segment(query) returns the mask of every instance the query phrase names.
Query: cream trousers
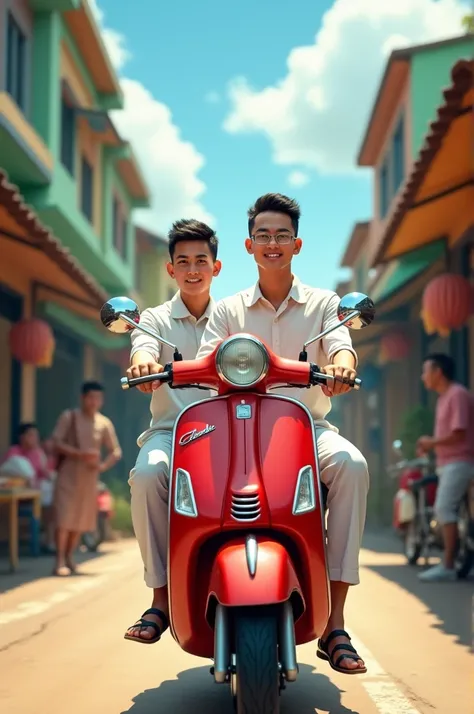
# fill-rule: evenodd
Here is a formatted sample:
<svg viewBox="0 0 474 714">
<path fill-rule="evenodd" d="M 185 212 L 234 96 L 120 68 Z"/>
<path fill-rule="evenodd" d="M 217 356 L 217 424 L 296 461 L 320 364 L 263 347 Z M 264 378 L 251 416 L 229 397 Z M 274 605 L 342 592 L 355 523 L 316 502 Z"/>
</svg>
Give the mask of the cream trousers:
<svg viewBox="0 0 474 714">
<path fill-rule="evenodd" d="M 331 429 L 317 427 L 317 446 L 321 477 L 328 488 L 328 556 L 329 576 L 332 581 L 342 581 L 353 585 L 359 583 L 359 554 L 365 522 L 367 495 L 369 487 L 369 477 L 366 460 L 355 446 Z M 131 502 L 133 524 L 144 564 L 145 582 L 149 588 L 162 588 L 167 582 L 168 504 L 168 482 L 172 431 L 151 431 L 142 444 L 135 466 L 130 472 Z"/>
</svg>

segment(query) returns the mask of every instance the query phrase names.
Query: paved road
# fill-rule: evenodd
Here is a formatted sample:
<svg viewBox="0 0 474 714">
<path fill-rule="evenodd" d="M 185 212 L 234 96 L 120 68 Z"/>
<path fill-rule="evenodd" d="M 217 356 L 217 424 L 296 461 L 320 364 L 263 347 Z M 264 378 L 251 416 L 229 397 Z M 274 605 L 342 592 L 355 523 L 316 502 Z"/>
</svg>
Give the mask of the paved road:
<svg viewBox="0 0 474 714">
<path fill-rule="evenodd" d="M 155 714 L 159 712 L 185 714 L 196 709 L 211 714 L 233 714 L 228 688 L 215 685 L 208 673 L 209 663 L 183 654 L 167 633 L 160 644 L 146 648 L 121 639 L 124 629 L 148 606 L 135 542 L 127 541 L 107 547 L 106 552 L 83 563 L 83 575 L 65 580 L 47 577 L 48 561 L 23 561 L 24 572 L 11 576 L 0 573 L 0 711 L 9 714 Z M 285 691 L 282 704 L 282 714 L 456 714 L 473 714 L 471 634 L 473 582 L 426 586 L 418 581 L 415 572 L 403 564 L 392 539 L 381 536 L 367 538 L 363 559 L 362 586 L 352 589 L 347 624 L 370 672 L 361 678 L 338 675 L 314 656 L 314 646 L 299 647 L 300 679 Z"/>
</svg>

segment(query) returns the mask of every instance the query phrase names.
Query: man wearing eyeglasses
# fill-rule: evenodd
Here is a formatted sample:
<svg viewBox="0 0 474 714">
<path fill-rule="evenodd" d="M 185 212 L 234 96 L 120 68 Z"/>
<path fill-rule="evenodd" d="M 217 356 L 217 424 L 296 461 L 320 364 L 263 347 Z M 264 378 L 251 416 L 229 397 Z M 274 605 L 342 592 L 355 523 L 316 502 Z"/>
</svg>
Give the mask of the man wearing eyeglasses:
<svg viewBox="0 0 474 714">
<path fill-rule="evenodd" d="M 292 258 L 302 250 L 302 241 L 298 236 L 300 209 L 297 202 L 280 194 L 265 194 L 248 211 L 248 238 L 244 241 L 247 252 L 254 257 L 258 268 L 259 280 L 254 286 L 220 302 L 214 307 L 203 335 L 197 359 L 211 353 L 222 340 L 235 333 L 246 332 L 259 338 L 281 357 L 296 359 L 302 345 L 337 320 L 338 296 L 334 292 L 303 285 L 292 272 Z M 349 388 L 340 382 L 333 382 L 331 386 L 317 387 L 308 390 L 284 389 L 280 393 L 300 401 L 310 410 L 316 426 L 318 457 L 322 481 L 328 486 L 328 558 L 331 593 L 331 613 L 326 630 L 318 643 L 319 656 L 327 660 L 332 668 L 341 673 L 361 674 L 367 671 L 365 665 L 350 642 L 350 637 L 344 629 L 344 608 L 349 586 L 359 584 L 359 554 L 365 521 L 369 478 L 366 460 L 356 447 L 342 437 L 326 419 L 331 407 L 330 397 L 346 392 Z M 353 349 L 348 329 L 343 326 L 308 347 L 308 360 L 324 367 L 322 371 L 333 376 L 354 379 L 356 374 L 357 355 Z"/>
</svg>

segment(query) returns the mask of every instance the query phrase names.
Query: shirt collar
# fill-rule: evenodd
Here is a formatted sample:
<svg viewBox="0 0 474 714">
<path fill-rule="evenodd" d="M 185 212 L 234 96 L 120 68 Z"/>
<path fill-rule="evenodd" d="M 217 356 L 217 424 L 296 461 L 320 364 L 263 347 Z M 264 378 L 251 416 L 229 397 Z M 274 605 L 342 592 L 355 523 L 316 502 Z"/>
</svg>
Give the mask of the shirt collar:
<svg viewBox="0 0 474 714">
<path fill-rule="evenodd" d="M 193 317 L 184 303 L 182 299 L 179 291 L 177 291 L 171 300 L 171 317 L 175 319 L 185 319 Z M 212 297 L 210 297 L 209 303 L 204 313 L 200 319 L 209 318 L 210 314 L 215 303 Z"/>
<path fill-rule="evenodd" d="M 303 304 L 307 302 L 307 297 L 301 282 L 297 276 L 293 276 L 293 282 L 289 293 L 286 299 L 292 298 L 295 302 Z M 265 299 L 260 288 L 258 280 L 257 283 L 244 294 L 244 303 L 248 308 L 254 305 L 261 299 Z"/>
</svg>

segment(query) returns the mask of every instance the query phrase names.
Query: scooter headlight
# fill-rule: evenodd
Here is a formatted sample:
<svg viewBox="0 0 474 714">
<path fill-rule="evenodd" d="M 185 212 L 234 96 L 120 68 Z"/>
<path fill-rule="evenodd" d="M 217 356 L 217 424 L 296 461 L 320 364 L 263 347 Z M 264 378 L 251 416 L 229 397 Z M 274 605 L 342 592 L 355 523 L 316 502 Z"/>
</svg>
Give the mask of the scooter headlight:
<svg viewBox="0 0 474 714">
<path fill-rule="evenodd" d="M 249 387 L 258 383 L 266 376 L 269 366 L 269 357 L 265 346 L 258 340 L 250 335 L 240 335 L 229 338 L 222 343 L 216 354 L 216 366 L 219 376 L 230 385 L 237 387 Z"/>
</svg>

